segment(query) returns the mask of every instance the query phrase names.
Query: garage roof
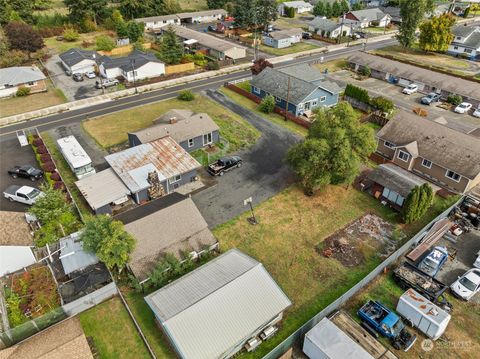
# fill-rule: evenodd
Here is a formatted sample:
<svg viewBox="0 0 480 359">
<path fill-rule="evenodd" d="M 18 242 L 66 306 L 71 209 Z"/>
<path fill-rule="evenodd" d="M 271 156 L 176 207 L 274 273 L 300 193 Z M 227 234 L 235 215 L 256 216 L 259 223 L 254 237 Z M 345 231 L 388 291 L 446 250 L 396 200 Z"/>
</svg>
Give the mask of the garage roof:
<svg viewBox="0 0 480 359">
<path fill-rule="evenodd" d="M 36 260 L 30 247 L 28 246 L 0 246 L 0 278 L 7 274 L 12 273 L 36 263 Z"/>
<path fill-rule="evenodd" d="M 95 51 L 78 49 L 79 48 L 73 48 L 59 55 L 60 59 L 66 64 L 70 67 L 75 65 L 86 59 L 89 60 L 94 61 L 93 57 L 94 53 L 97 57 L 98 55 Z"/>
<path fill-rule="evenodd" d="M 248 339 L 261 328 L 290 306 L 291 302 L 265 269 L 262 264 L 236 249 L 232 249 L 168 285 L 145 297 L 147 303 L 153 311 L 179 354 L 183 358 L 206 359 L 230 356 L 234 348 Z"/>
<path fill-rule="evenodd" d="M 19 67 L 12 67 L 4 68 L 0 69 L 0 86 L 8 85 L 10 86 L 14 86 L 30 82 L 33 82 L 45 79 L 47 77 L 35 66 L 21 66 Z"/>
<path fill-rule="evenodd" d="M 111 167 L 107 169 L 92 175 L 83 178 L 75 182 L 76 185 L 92 209 L 96 210 L 102 207 L 118 200 L 131 193 L 122 181 L 113 170 Z"/>
</svg>

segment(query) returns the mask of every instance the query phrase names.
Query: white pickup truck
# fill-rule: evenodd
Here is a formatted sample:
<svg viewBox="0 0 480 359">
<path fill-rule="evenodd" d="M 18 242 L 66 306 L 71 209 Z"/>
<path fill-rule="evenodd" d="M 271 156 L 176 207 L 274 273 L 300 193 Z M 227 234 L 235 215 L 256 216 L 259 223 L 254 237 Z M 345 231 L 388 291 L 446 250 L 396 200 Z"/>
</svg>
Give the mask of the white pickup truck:
<svg viewBox="0 0 480 359">
<path fill-rule="evenodd" d="M 32 205 L 36 200 L 44 195 L 44 193 L 37 189 L 32 187 L 27 186 L 23 186 L 11 185 L 3 193 L 5 198 L 6 198 L 13 202 L 14 201 L 22 203 L 29 205 Z"/>
</svg>

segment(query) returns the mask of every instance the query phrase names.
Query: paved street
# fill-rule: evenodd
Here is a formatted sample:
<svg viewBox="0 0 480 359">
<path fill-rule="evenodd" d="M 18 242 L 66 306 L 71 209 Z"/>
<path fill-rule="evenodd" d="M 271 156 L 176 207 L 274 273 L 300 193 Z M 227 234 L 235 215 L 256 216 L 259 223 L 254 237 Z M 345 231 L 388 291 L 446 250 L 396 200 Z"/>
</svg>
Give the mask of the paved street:
<svg viewBox="0 0 480 359">
<path fill-rule="evenodd" d="M 233 170 L 218 178 L 218 184 L 202 191 L 193 196 L 194 201 L 210 227 L 214 227 L 231 219 L 249 209 L 243 205 L 243 200 L 251 196 L 255 205 L 271 197 L 295 181 L 292 173 L 284 162 L 286 152 L 291 146 L 300 140 L 299 136 L 262 118 L 231 101 L 222 94 L 212 91 L 207 91 L 207 95 L 216 101 L 239 115 L 250 123 L 263 134 L 254 146 L 237 154 L 243 158 L 243 167 Z"/>
</svg>

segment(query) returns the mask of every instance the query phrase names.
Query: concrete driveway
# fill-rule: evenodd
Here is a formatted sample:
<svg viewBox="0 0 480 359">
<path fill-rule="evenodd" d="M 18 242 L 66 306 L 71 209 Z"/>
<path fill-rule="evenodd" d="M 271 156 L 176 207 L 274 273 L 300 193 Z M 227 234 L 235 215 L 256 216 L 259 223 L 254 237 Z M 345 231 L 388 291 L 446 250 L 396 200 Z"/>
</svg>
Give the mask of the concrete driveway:
<svg viewBox="0 0 480 359">
<path fill-rule="evenodd" d="M 84 76 L 84 81 L 78 82 L 74 81 L 72 77 L 67 75 L 60 63 L 60 59 L 58 55 L 55 55 L 46 61 L 45 65 L 51 76 L 56 87 L 62 90 L 69 101 L 73 101 L 100 95 L 102 91 L 95 88 L 95 82 L 99 78 L 89 79 Z"/>
<path fill-rule="evenodd" d="M 253 197 L 254 206 L 271 197 L 295 181 L 294 176 L 284 161 L 287 150 L 294 144 L 302 140 L 299 136 L 266 120 L 233 102 L 220 93 L 209 90 L 206 95 L 241 116 L 259 130 L 263 134 L 255 145 L 237 154 L 243 158 L 243 167 L 233 170 L 218 178 L 218 184 L 202 191 L 193 196 L 194 201 L 210 227 L 214 227 L 231 219 L 249 209 L 243 205 L 244 198 Z"/>
</svg>

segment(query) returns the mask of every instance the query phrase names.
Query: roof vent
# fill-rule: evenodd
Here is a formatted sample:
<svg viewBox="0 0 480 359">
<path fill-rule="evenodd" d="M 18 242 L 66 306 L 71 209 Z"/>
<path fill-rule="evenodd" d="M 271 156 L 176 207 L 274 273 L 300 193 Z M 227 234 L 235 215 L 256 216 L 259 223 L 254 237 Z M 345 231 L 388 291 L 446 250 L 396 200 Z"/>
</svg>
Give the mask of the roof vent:
<svg viewBox="0 0 480 359">
<path fill-rule="evenodd" d="M 172 117 L 169 119 L 169 122 L 170 124 L 174 124 L 178 122 L 177 119 L 177 117 Z"/>
</svg>

